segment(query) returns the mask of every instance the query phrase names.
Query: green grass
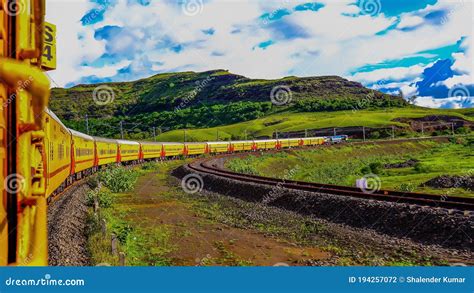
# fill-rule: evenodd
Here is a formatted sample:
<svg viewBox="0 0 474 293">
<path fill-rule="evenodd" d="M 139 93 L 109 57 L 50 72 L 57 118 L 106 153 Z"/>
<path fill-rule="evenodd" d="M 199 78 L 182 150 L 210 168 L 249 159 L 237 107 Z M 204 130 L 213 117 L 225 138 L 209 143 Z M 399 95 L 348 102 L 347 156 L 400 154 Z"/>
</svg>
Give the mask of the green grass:
<svg viewBox="0 0 474 293">
<path fill-rule="evenodd" d="M 436 109 L 432 109 L 417 107 L 409 107 L 405 108 L 396 108 L 385 110 L 371 110 L 327 112 L 301 113 L 284 113 L 271 115 L 263 118 L 250 121 L 223 126 L 203 129 L 192 129 L 185 131 L 189 141 L 203 141 L 216 140 L 218 134 L 220 140 L 243 139 L 246 131 L 248 137 L 271 137 L 273 132 L 303 131 L 306 129 L 317 129 L 331 127 L 348 127 L 352 126 L 383 127 L 392 126 L 407 127 L 409 124 L 393 121 L 398 118 L 418 118 L 433 115 L 446 115 L 458 117 L 474 122 L 474 109 L 452 110 Z M 183 141 L 184 137 L 184 130 L 174 130 L 162 134 L 158 137 L 158 141 Z"/>
<path fill-rule="evenodd" d="M 233 159 L 227 162 L 227 166 L 234 171 L 264 176 L 339 185 L 354 186 L 357 179 L 374 172 L 381 179 L 381 189 L 409 191 L 468 196 L 474 196 L 473 192 L 462 188 L 450 189 L 438 189 L 420 186 L 424 182 L 441 175 L 464 175 L 471 174 L 474 170 L 474 149 L 472 137 L 460 139 L 456 142 L 444 143 L 429 141 L 406 142 L 395 144 L 346 145 L 338 147 L 327 147 L 311 150 L 296 150 L 289 153 L 285 152 L 274 154 L 264 154 L 258 157 L 252 156 Z M 388 169 L 384 168 L 384 164 L 405 162 L 409 159 L 416 159 L 420 162 L 412 167 Z"/>
<path fill-rule="evenodd" d="M 170 242 L 171 232 L 165 225 L 161 225 L 157 226 L 152 229 L 148 228 L 146 229 L 134 226 L 127 220 L 127 216 L 130 211 L 123 205 L 116 204 L 111 208 L 101 209 L 101 217 L 106 220 L 107 226 L 107 233 L 104 237 L 101 233 L 99 224 L 92 214 L 89 218 L 89 229 L 88 250 L 91 256 L 92 265 L 96 265 L 102 263 L 106 263 L 112 265 L 119 265 L 118 257 L 111 254 L 111 237 L 112 233 L 116 235 L 118 240 L 118 250 L 125 253 L 126 257 L 126 265 L 137 266 L 164 266 L 171 265 L 171 260 L 167 258 L 167 254 L 174 250 Z"/>
<path fill-rule="evenodd" d="M 93 202 L 92 196 L 96 195 L 99 197 L 100 209 L 98 217 L 94 216 L 93 208 L 89 208 L 88 225 L 88 251 L 90 255 L 92 265 L 103 264 L 114 265 L 119 265 L 119 258 L 111 254 L 111 239 L 113 234 L 118 238 L 118 251 L 124 252 L 126 256 L 126 265 L 139 266 L 166 266 L 171 265 L 171 260 L 166 256 L 175 249 L 170 242 L 171 234 L 171 230 L 165 225 L 157 225 L 152 228 L 143 228 L 129 220 L 130 214 L 136 212 L 129 207 L 127 201 L 121 201 L 121 199 L 129 197 L 129 194 L 123 193 L 133 188 L 139 175 L 156 170 L 157 163 L 150 163 L 144 165 L 143 169 L 134 168 L 136 169 L 114 168 L 103 171 L 97 176 L 91 177 L 89 185 L 97 186 L 97 178 L 102 179 L 103 184 L 108 187 L 103 187 L 100 191 L 96 188 L 88 194 L 88 202 L 90 207 Z M 102 235 L 101 223 L 104 219 L 106 223 L 106 235 Z M 107 188 L 112 188 L 123 191 L 120 193 L 111 193 Z M 107 199 L 107 204 L 102 204 L 104 195 Z"/>
<path fill-rule="evenodd" d="M 251 261 L 242 259 L 234 254 L 232 251 L 228 250 L 222 241 L 216 241 L 214 244 L 215 248 L 220 252 L 221 257 L 215 260 L 216 264 L 218 265 L 239 266 L 251 266 L 252 262 Z"/>
</svg>

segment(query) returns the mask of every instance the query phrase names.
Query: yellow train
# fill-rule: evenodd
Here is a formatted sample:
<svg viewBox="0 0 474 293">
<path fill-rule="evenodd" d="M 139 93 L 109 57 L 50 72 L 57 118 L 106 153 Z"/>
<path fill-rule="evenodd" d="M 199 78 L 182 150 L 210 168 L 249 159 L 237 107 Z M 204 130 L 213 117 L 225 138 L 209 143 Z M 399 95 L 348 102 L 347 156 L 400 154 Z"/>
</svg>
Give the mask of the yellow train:
<svg viewBox="0 0 474 293">
<path fill-rule="evenodd" d="M 322 137 L 308 138 L 207 142 L 193 143 L 157 142 L 140 142 L 93 137 L 67 128 L 52 111 L 47 109 L 50 85 L 43 71 L 55 68 L 55 61 L 49 58 L 54 49 L 44 39 L 46 26 L 51 34 L 55 27 L 44 23 L 45 0 L 0 0 L 0 94 L 2 103 L 0 109 L 0 161 L 2 165 L 0 169 L 2 196 L 0 203 L 0 266 L 9 265 L 47 265 L 47 202 L 75 181 L 89 175 L 106 166 L 113 164 L 134 164 L 149 160 L 161 160 L 179 157 L 252 151 L 257 151 L 317 145 L 333 141 Z M 9 12 L 10 7 L 22 7 L 18 13 Z M 45 59 L 44 50 L 48 52 Z"/>
</svg>

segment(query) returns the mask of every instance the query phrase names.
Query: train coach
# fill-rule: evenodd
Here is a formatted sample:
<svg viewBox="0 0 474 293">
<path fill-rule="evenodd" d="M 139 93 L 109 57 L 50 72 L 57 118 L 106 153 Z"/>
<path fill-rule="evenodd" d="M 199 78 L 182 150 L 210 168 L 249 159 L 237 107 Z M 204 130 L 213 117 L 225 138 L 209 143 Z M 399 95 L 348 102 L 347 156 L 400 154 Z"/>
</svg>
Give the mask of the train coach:
<svg viewBox="0 0 474 293">
<path fill-rule="evenodd" d="M 90 175 L 94 170 L 95 165 L 94 164 L 96 151 L 95 146 L 95 142 L 93 137 L 71 129 L 68 130 L 71 132 L 72 142 L 72 158 L 71 175 L 74 176 L 78 180 L 85 176 Z"/>
<path fill-rule="evenodd" d="M 250 141 L 248 140 L 246 141 L 231 141 L 230 144 L 230 151 L 233 152 L 240 152 L 251 151 L 255 150 L 255 145 L 254 141 Z"/>
<path fill-rule="evenodd" d="M 141 147 L 140 143 L 134 141 L 122 140 L 117 140 L 118 146 L 118 162 L 123 163 L 129 163 L 138 162 L 141 158 L 142 160 L 141 151 Z"/>
<path fill-rule="evenodd" d="M 208 153 L 211 154 L 225 153 L 229 153 L 231 150 L 230 146 L 231 146 L 230 142 L 207 142 Z"/>
<path fill-rule="evenodd" d="M 303 140 L 299 138 L 293 138 L 289 139 L 279 139 L 279 148 L 291 148 L 300 146 L 303 144 Z"/>
<path fill-rule="evenodd" d="M 68 128 L 64 125 L 54 113 L 47 108 L 45 111 L 45 143 L 46 175 L 46 196 L 52 195 L 54 191 L 61 192 L 67 185 L 72 183 L 72 179 L 68 177 L 71 175 L 71 152 L 72 140 L 71 133 Z"/>
<path fill-rule="evenodd" d="M 208 144 L 204 142 L 195 142 L 193 143 L 185 143 L 184 146 L 184 155 L 188 156 L 192 156 L 205 154 L 209 153 L 209 151 Z"/>
<path fill-rule="evenodd" d="M 255 150 L 270 150 L 277 149 L 279 145 L 279 141 L 276 139 L 271 139 L 267 140 L 254 140 Z"/>
<path fill-rule="evenodd" d="M 325 144 L 325 138 L 323 137 L 311 137 L 309 138 L 302 138 L 301 141 L 300 146 L 312 146 L 321 145 Z"/>
<path fill-rule="evenodd" d="M 148 160 L 160 158 L 162 157 L 163 148 L 163 144 L 162 143 L 150 142 L 140 142 L 141 150 L 142 157 L 140 158 L 143 160 Z"/>
<path fill-rule="evenodd" d="M 93 137 L 95 144 L 95 157 L 94 166 L 99 167 L 106 166 L 111 164 L 120 162 L 118 154 L 118 150 L 119 146 L 117 140 L 104 138 L 100 137 Z"/>
<path fill-rule="evenodd" d="M 161 157 L 164 158 L 172 158 L 177 157 L 184 156 L 184 152 L 185 148 L 184 149 L 185 144 L 183 143 L 179 143 L 166 142 L 162 143 L 162 152 Z"/>
</svg>

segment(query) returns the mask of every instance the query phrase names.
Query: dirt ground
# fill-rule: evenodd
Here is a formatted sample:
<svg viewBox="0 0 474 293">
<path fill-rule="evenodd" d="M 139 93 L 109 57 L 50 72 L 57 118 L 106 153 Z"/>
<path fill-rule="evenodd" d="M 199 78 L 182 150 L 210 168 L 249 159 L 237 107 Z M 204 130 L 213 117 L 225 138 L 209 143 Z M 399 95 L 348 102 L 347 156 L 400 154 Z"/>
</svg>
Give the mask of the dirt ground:
<svg viewBox="0 0 474 293">
<path fill-rule="evenodd" d="M 156 173 L 149 173 L 139 179 L 133 196 L 122 198 L 121 203 L 127 205 L 132 211 L 127 218 L 141 228 L 149 228 L 158 224 L 167 226 L 172 232 L 173 251 L 168 255 L 174 265 L 186 266 L 201 265 L 261 265 L 265 266 L 302 264 L 309 260 L 325 261 L 331 254 L 315 247 L 305 247 L 280 239 L 269 237 L 253 229 L 243 229 L 237 228 L 210 220 L 194 211 L 191 204 L 173 197 L 161 195 L 174 192 L 168 186 L 162 185 Z"/>
</svg>

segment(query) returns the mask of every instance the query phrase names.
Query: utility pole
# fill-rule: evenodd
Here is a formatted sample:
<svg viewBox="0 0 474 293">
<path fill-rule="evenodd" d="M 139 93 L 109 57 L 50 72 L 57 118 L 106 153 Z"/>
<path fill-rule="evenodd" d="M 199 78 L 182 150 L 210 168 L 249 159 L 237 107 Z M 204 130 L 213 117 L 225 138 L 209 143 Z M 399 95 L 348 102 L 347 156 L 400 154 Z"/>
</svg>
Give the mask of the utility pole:
<svg viewBox="0 0 474 293">
<path fill-rule="evenodd" d="M 309 130 L 305 129 L 305 138 L 309 137 L 308 136 L 308 131 Z"/>
<path fill-rule="evenodd" d="M 421 130 L 422 138 L 424 135 L 424 124 L 425 123 L 421 122 Z"/>
<path fill-rule="evenodd" d="M 86 126 L 87 134 L 89 134 L 89 123 L 88 116 L 89 115 L 85 114 Z"/>
<path fill-rule="evenodd" d="M 278 130 L 276 130 L 275 136 L 276 134 L 276 139 L 278 139 Z"/>
<path fill-rule="evenodd" d="M 452 121 L 451 125 L 452 131 L 452 136 L 455 136 L 455 131 L 454 124 Z"/>
<path fill-rule="evenodd" d="M 365 126 L 363 126 L 363 140 L 366 141 L 366 135 Z"/>
<path fill-rule="evenodd" d="M 216 140 L 219 141 L 219 130 L 216 130 Z"/>
<path fill-rule="evenodd" d="M 333 133 L 335 137 L 336 135 L 336 128 L 333 128 Z"/>
<path fill-rule="evenodd" d="M 185 144 L 187 140 L 187 136 L 186 129 L 184 129 L 184 140 Z"/>
<path fill-rule="evenodd" d="M 121 120 L 120 123 L 120 129 L 121 135 L 121 139 L 124 139 L 123 126 L 123 120 Z"/>
<path fill-rule="evenodd" d="M 153 127 L 153 132 L 154 140 L 156 143 L 156 127 Z"/>
</svg>

